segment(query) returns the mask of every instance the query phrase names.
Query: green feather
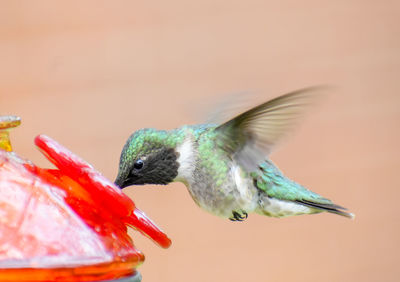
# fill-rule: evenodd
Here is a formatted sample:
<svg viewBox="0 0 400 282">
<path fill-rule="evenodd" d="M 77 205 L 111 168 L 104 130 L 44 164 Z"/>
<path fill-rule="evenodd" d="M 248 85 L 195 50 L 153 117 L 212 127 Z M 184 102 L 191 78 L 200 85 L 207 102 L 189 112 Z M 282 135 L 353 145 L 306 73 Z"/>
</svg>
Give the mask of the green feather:
<svg viewBox="0 0 400 282">
<path fill-rule="evenodd" d="M 318 194 L 307 189 L 301 185 L 285 177 L 277 167 L 269 161 L 266 161 L 259 165 L 259 172 L 255 172 L 251 173 L 257 188 L 265 192 L 270 197 L 282 200 L 295 202 L 309 207 L 314 209 L 326 211 L 344 216 L 346 217 L 353 218 L 353 214 L 344 211 L 346 209 L 321 196 Z"/>
</svg>

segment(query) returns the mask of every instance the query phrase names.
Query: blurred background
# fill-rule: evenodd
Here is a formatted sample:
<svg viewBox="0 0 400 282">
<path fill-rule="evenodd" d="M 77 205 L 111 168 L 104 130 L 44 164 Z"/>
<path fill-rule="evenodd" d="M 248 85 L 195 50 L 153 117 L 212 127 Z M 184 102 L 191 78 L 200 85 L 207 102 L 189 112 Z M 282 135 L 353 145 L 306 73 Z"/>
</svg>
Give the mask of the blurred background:
<svg viewBox="0 0 400 282">
<path fill-rule="evenodd" d="M 229 92 L 254 91 L 254 104 L 296 89 L 317 84 L 329 84 L 337 86 L 328 97 L 308 115 L 293 137 L 270 156 L 290 178 L 346 207 L 356 214 L 355 220 L 327 214 L 276 219 L 252 214 L 245 222 L 235 223 L 212 216 L 196 206 L 183 184 L 131 187 L 124 190 L 174 240 L 171 248 L 166 250 L 159 248 L 142 235 L 132 232 L 136 246 L 146 254 L 146 262 L 139 268 L 145 281 L 397 281 L 400 274 L 398 263 L 400 247 L 399 181 L 400 159 L 400 1 L 287 1 L 207 1 L 1 1 L 0 7 L 0 114 L 15 114 L 22 117 L 23 125 L 13 131 L 12 136 L 15 151 L 42 166 L 51 166 L 33 145 L 33 139 L 39 132 L 49 135 L 91 163 L 113 181 L 116 176 L 120 152 L 128 136 L 137 129 L 147 127 L 170 129 L 181 125 L 202 122 L 197 113 L 206 113 Z"/>
</svg>

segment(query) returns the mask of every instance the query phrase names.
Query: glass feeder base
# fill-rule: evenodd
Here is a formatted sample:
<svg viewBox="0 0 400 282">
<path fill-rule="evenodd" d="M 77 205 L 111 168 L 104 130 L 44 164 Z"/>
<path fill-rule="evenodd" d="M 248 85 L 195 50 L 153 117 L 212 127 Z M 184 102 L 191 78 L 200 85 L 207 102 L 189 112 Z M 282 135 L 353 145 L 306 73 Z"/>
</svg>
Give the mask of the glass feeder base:
<svg viewBox="0 0 400 282">
<path fill-rule="evenodd" d="M 100 282 L 140 282 L 142 281 L 142 277 L 140 273 L 138 272 L 136 272 L 136 273 L 129 277 L 126 277 L 113 280 L 106 280 Z"/>
</svg>

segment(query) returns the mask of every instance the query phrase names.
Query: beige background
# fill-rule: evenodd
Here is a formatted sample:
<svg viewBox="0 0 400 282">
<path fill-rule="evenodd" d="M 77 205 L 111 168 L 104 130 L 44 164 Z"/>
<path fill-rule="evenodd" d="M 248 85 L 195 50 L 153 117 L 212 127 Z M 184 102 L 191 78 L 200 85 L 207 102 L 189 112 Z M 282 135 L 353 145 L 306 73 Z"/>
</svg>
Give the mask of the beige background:
<svg viewBox="0 0 400 282">
<path fill-rule="evenodd" d="M 235 223 L 212 216 L 197 208 L 182 184 L 163 186 L 132 187 L 125 190 L 143 210 L 169 234 L 174 241 L 170 249 L 160 249 L 145 238 L 133 232 L 135 243 L 146 255 L 146 261 L 140 270 L 146 281 L 398 281 L 400 273 L 398 263 L 400 247 L 399 183 L 400 157 L 399 143 L 400 101 L 400 1 L 286 1 L 277 1 L 119 1 L 1 1 L 0 7 L 0 110 L 2 114 L 17 114 L 23 118 L 23 125 L 12 133 L 15 151 L 43 166 L 50 165 L 33 146 L 33 137 L 42 132 L 54 138 L 90 162 L 111 179 L 115 179 L 120 151 L 130 132 L 143 127 L 173 128 L 183 124 L 200 122 L 199 114 L 207 112 L 207 106 L 220 101 L 225 94 L 250 90 L 256 93 L 255 103 L 301 87 L 324 83 L 336 85 L 337 89 L 317 108 L 311 112 L 293 137 L 272 154 L 272 158 L 290 177 L 352 210 L 358 216 L 354 221 L 328 214 L 277 219 L 251 215 L 245 223 Z"/>
</svg>

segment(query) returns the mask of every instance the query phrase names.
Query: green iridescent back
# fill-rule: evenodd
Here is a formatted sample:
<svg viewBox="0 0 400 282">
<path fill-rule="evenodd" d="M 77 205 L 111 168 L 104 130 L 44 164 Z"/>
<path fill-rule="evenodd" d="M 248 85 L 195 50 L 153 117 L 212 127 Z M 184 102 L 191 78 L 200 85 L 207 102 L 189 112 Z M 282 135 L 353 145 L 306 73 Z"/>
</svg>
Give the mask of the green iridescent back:
<svg viewBox="0 0 400 282">
<path fill-rule="evenodd" d="M 312 192 L 301 185 L 285 177 L 282 173 L 273 163 L 268 160 L 259 165 L 260 169 L 260 172 L 254 172 L 250 174 L 255 180 L 256 186 L 261 190 L 267 193 L 268 196 L 283 200 L 288 200 L 293 201 L 300 200 L 304 200 L 322 203 L 325 204 L 332 204 L 332 202 L 316 193 Z"/>
<path fill-rule="evenodd" d="M 202 133 L 197 140 L 198 140 L 198 164 L 206 170 L 207 170 L 209 176 L 212 183 L 215 183 L 216 187 L 222 186 L 223 183 L 228 180 L 229 165 L 231 158 L 228 153 L 223 150 L 219 143 L 220 139 L 218 138 L 220 133 L 215 130 L 216 126 L 211 126 L 205 127 L 204 125 Z"/>
</svg>

